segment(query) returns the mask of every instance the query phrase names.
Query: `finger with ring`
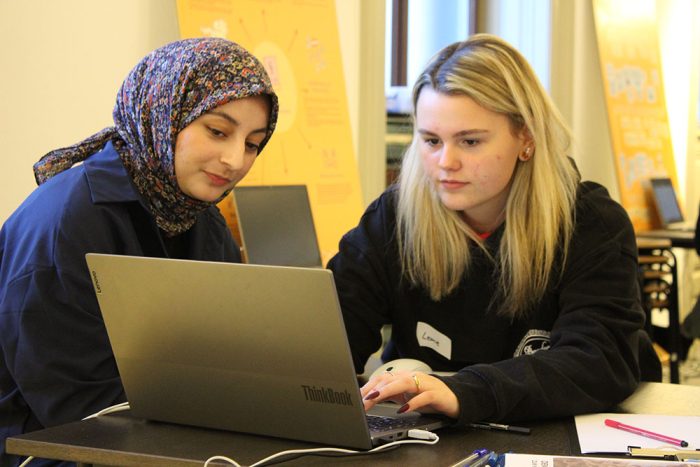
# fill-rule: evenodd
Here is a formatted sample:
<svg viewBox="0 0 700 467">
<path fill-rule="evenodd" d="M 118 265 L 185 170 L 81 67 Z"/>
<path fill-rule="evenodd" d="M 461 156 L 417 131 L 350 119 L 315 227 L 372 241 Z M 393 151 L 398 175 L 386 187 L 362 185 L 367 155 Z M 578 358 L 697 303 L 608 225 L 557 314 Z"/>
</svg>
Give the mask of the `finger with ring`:
<svg viewBox="0 0 700 467">
<path fill-rule="evenodd" d="M 413 373 L 412 378 L 416 386 L 416 392 L 420 392 L 421 386 L 420 380 L 416 374 L 414 374 Z"/>
</svg>

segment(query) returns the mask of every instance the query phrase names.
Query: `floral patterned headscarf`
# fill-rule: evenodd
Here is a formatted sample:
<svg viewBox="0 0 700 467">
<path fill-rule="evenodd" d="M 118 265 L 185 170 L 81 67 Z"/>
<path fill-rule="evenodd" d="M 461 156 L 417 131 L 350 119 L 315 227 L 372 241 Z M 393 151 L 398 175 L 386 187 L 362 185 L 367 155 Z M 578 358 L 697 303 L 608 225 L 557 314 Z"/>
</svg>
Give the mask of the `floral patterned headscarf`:
<svg viewBox="0 0 700 467">
<path fill-rule="evenodd" d="M 278 101 L 266 72 L 260 62 L 242 47 L 228 40 L 219 38 L 195 38 L 174 42 L 154 51 L 144 58 L 127 76 L 118 94 L 113 114 L 114 127 L 109 127 L 75 145 L 49 152 L 34 165 L 35 178 L 38 184 L 82 161 L 102 148 L 108 141 L 112 141 L 134 183 L 159 227 L 170 237 L 188 230 L 194 223 L 198 214 L 227 195 L 212 203 L 193 199 L 179 189 L 174 170 L 174 150 L 178 133 L 202 114 L 230 101 L 258 95 L 269 95 L 271 108 L 266 135 L 259 147 L 260 152 L 274 132 L 278 113 Z"/>
</svg>

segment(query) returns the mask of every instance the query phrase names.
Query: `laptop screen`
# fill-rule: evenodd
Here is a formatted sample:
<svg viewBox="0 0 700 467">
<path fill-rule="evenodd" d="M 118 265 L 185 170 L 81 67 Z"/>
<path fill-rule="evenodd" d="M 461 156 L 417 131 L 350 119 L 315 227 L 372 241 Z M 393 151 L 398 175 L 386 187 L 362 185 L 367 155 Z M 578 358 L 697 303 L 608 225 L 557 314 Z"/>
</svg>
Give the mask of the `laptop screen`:
<svg viewBox="0 0 700 467">
<path fill-rule="evenodd" d="M 248 263 L 254 264 L 309 267 L 321 267 L 322 262 L 306 185 L 268 185 L 266 186 L 241 186 L 234 188 L 233 195 L 243 246 Z"/>
<path fill-rule="evenodd" d="M 671 224 L 685 222 L 683 218 L 671 179 L 667 178 L 655 178 L 650 180 L 653 197 L 656 205 L 658 216 L 664 227 L 666 227 Z"/>
</svg>

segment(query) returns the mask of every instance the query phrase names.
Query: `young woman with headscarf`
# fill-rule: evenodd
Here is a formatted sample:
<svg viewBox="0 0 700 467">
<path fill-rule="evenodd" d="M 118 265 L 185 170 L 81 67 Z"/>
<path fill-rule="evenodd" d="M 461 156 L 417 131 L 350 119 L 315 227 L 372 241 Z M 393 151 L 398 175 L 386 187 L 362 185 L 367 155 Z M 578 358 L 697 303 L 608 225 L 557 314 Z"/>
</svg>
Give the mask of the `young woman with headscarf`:
<svg viewBox="0 0 700 467">
<path fill-rule="evenodd" d="M 84 259 L 88 252 L 240 262 L 240 253 L 216 205 L 248 171 L 274 131 L 278 112 L 278 101 L 264 68 L 250 53 L 231 41 L 214 38 L 180 40 L 151 52 L 128 74 L 117 96 L 113 115 L 114 125 L 73 146 L 50 152 L 33 167 L 39 186 L 2 226 L 0 237 L 0 465 L 9 464 L 13 459 L 4 453 L 4 439 L 10 436 L 76 420 L 126 399 Z"/>
</svg>

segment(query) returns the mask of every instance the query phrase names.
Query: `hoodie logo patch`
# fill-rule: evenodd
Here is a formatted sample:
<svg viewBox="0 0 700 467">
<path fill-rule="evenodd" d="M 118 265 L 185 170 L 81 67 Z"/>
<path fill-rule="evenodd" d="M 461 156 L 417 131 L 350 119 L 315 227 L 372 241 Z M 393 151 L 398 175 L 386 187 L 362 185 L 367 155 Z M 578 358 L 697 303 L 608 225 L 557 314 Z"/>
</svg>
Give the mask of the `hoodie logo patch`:
<svg viewBox="0 0 700 467">
<path fill-rule="evenodd" d="M 548 331 L 532 329 L 525 334 L 514 353 L 514 357 L 517 357 L 521 355 L 531 355 L 541 350 L 546 350 L 550 348 L 550 337 L 551 333 Z"/>
</svg>

